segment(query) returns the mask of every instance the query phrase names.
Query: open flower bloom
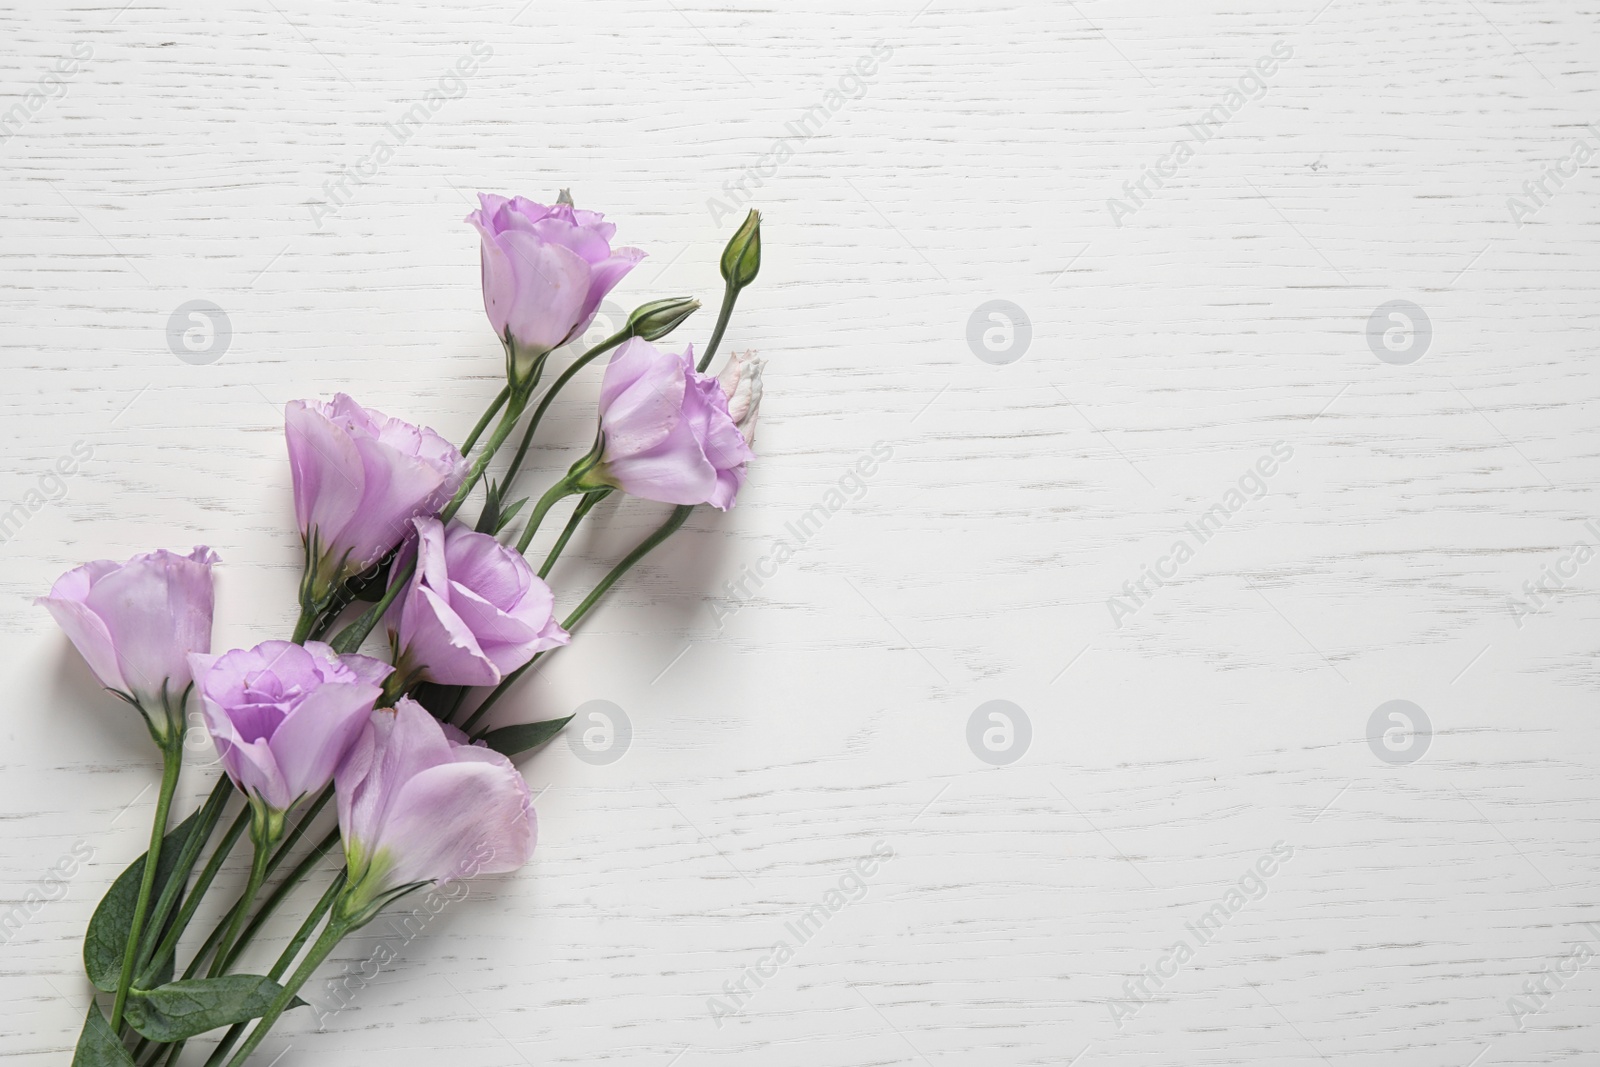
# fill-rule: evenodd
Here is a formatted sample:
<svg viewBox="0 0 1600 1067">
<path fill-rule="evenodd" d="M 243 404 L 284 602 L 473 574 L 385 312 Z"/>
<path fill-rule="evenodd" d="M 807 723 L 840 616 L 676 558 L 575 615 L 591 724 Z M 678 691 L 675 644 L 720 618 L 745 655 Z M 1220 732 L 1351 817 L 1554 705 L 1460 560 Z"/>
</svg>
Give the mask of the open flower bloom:
<svg viewBox="0 0 1600 1067">
<path fill-rule="evenodd" d="M 361 655 L 338 656 L 329 645 L 311 641 L 302 646 L 284 641 L 268 641 L 247 650 L 235 650 L 220 656 L 191 655 L 203 718 L 227 774 L 242 791 L 267 812 L 286 813 L 299 799 L 324 788 L 368 721 L 390 666 Z"/>
<path fill-rule="evenodd" d="M 601 384 L 600 421 L 603 449 L 597 465 L 581 476 L 580 489 L 608 485 L 640 498 L 681 505 L 708 504 L 723 510 L 731 508 L 753 453 L 730 413 L 729 396 L 716 377 L 696 372 L 692 346 L 682 354 L 667 353 L 638 337 L 621 344 L 608 364 Z M 747 407 L 753 421 L 754 406 Z"/>
<path fill-rule="evenodd" d="M 212 567 L 217 555 L 202 545 L 186 556 L 163 550 L 139 555 L 122 564 L 107 560 L 94 561 L 67 572 L 55 584 L 48 596 L 37 598 L 66 633 L 102 685 L 134 700 L 149 718 L 163 709 L 163 693 L 170 711 L 178 712 L 192 677 L 187 654 L 210 650 L 214 600 Z"/>
<path fill-rule="evenodd" d="M 347 395 L 338 394 L 330 404 L 296 400 L 287 405 L 285 421 L 297 519 L 308 550 L 312 600 L 320 603 L 346 579 L 369 568 L 401 542 L 415 516 L 435 514 L 459 488 L 467 472 L 466 462 L 454 446 L 433 431 L 363 408 Z"/>
<path fill-rule="evenodd" d="M 602 300 L 645 255 L 638 248 L 611 248 L 615 225 L 605 222 L 602 214 L 562 204 L 548 206 L 528 200 L 479 193 L 480 208 L 467 217 L 481 236 L 482 287 L 486 313 L 497 334 L 513 347 L 513 382 L 535 359 L 580 334 L 588 326 Z"/>
<path fill-rule="evenodd" d="M 389 611 L 388 625 L 402 670 L 437 684 L 477 686 L 498 684 L 504 675 L 526 664 L 536 653 L 568 643 L 571 636 L 553 620 L 554 595 L 522 555 L 457 521 L 446 527 L 435 518 L 416 519 L 418 563 L 410 585 Z"/>
<path fill-rule="evenodd" d="M 535 816 L 527 783 L 507 758 L 481 744 L 468 744 L 461 732 L 441 724 L 415 701 L 403 697 L 393 708 L 376 710 L 337 772 L 335 781 L 339 823 L 348 865 L 348 886 L 337 908 L 340 918 L 362 923 L 396 891 L 427 882 L 442 883 L 479 875 L 510 872 L 522 866 L 532 854 L 536 838 Z"/>
</svg>

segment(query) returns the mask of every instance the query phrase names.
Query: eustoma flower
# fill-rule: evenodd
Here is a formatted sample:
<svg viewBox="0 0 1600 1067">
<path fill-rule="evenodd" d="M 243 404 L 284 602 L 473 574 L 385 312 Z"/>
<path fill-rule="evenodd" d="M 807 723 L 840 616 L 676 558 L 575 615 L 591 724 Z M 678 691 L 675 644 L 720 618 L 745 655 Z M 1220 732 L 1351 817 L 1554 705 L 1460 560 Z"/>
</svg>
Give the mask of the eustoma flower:
<svg viewBox="0 0 1600 1067">
<path fill-rule="evenodd" d="M 342 393 L 327 405 L 312 401 L 291 401 L 286 410 L 286 429 L 297 518 L 308 556 L 301 594 L 303 639 L 310 623 L 307 617 L 326 609 L 342 582 L 372 566 L 399 544 L 414 517 L 436 513 L 466 477 L 466 463 L 456 448 L 433 431 L 364 408 Z"/>
<path fill-rule="evenodd" d="M 717 379 L 728 399 L 729 414 L 748 445 L 752 445 L 762 396 L 762 374 L 765 364 L 752 349 L 731 356 Z"/>
<path fill-rule="evenodd" d="M 328 645 L 311 641 L 302 646 L 283 641 L 268 641 L 247 650 L 235 650 L 220 656 L 191 655 L 202 714 L 226 773 L 251 802 L 255 837 L 273 840 L 280 836 L 284 814 L 301 799 L 324 788 L 368 720 L 391 667 L 367 656 L 335 654 Z"/>
<path fill-rule="evenodd" d="M 403 697 L 394 708 L 376 710 L 335 776 L 339 823 L 347 860 L 348 884 L 336 908 L 336 919 L 353 924 L 364 922 L 394 896 L 417 885 L 516 870 L 531 856 L 536 840 L 535 817 L 527 784 L 508 758 L 486 747 L 466 743 L 463 734 L 441 724 L 416 702 Z"/>
<path fill-rule="evenodd" d="M 37 598 L 67 634 L 101 684 L 138 706 L 158 743 L 165 743 L 175 726 L 181 728 L 183 702 L 192 679 L 188 654 L 210 650 L 214 598 L 212 568 L 217 558 L 211 549 L 201 546 L 186 556 L 163 550 L 139 555 L 122 564 L 107 560 L 94 561 L 67 572 L 55 584 L 48 596 Z"/>
<path fill-rule="evenodd" d="M 723 510 L 730 508 L 745 477 L 746 464 L 753 456 L 745 436 L 731 414 L 729 394 L 715 376 L 696 372 L 692 347 L 682 354 L 668 353 L 637 337 L 621 345 L 609 363 L 602 381 L 600 400 L 601 450 L 596 463 L 579 473 L 575 487 L 587 491 L 608 485 L 640 498 L 681 505 L 709 504 Z M 735 369 L 732 386 L 746 385 L 741 405 L 746 424 L 753 425 L 759 395 L 759 364 L 746 363 L 744 370 Z"/>
<path fill-rule="evenodd" d="M 514 389 L 534 377 L 534 369 L 545 355 L 586 329 L 603 299 L 645 255 L 635 248 L 611 248 L 615 225 L 605 222 L 603 215 L 561 203 L 549 207 L 520 197 L 510 199 L 492 194 L 479 194 L 480 208 L 467 217 L 480 233 L 482 282 L 485 310 L 492 325 L 507 347 L 508 378 Z"/>
<path fill-rule="evenodd" d="M 447 528 L 436 519 L 416 519 L 418 561 L 411 585 L 390 610 L 388 623 L 400 670 L 407 680 L 419 679 L 447 685 L 496 685 L 504 675 L 528 663 L 535 653 L 569 643 L 571 636 L 553 620 L 554 596 L 523 556 L 500 544 L 494 537 L 453 521 Z"/>
</svg>

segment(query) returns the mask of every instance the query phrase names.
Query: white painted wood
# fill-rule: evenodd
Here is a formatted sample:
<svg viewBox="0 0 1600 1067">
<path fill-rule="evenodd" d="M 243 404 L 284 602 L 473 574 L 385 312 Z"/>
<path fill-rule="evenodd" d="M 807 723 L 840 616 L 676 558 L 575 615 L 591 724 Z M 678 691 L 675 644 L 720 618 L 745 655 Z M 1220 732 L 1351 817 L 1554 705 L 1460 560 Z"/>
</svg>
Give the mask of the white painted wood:
<svg viewBox="0 0 1600 1067">
<path fill-rule="evenodd" d="M 1600 519 L 1596 166 L 1583 166 L 1519 227 L 1506 203 L 1583 143 L 1598 147 L 1596 4 L 1529 0 L 1280 0 L 1232 6 L 1139 1 L 698 5 L 669 0 L 441 5 L 106 2 L 4 7 L 0 108 L 13 108 L 80 44 L 93 52 L 3 143 L 0 224 L 5 509 L 78 444 L 93 456 L 0 547 L 6 664 L 0 907 L 53 894 L 0 949 L 0 1053 L 17 1065 L 66 1063 L 86 1004 L 77 943 L 96 900 L 145 835 L 157 768 L 139 724 L 95 687 L 32 598 L 79 560 L 208 542 L 222 555 L 217 644 L 239 645 L 288 632 L 297 555 L 279 421 L 285 400 L 339 390 L 460 437 L 497 386 L 500 356 L 481 314 L 468 195 L 479 188 L 547 197 L 565 185 L 651 254 L 618 299 L 718 291 L 714 260 L 734 222 L 709 210 L 880 43 L 893 53 L 752 192 L 765 213 L 766 262 L 728 338 L 770 359 L 758 466 L 735 512 L 701 517 L 642 568 L 503 715 L 548 718 L 600 698 L 626 709 L 636 737 L 619 763 L 590 767 L 560 741 L 525 765 L 540 798 L 541 848 L 526 872 L 482 883 L 408 941 L 380 922 L 325 970 L 337 979 L 387 936 L 402 954 L 324 1026 L 292 1015 L 262 1050 L 282 1067 L 388 1063 L 889 1064 L 1583 1063 L 1600 1051 L 1600 969 L 1548 978 L 1541 1010 L 1516 1020 L 1508 1003 L 1579 944 L 1600 946 L 1596 676 L 1599 562 L 1589 561 L 1527 619 L 1508 607 Z M 1107 606 L 1278 443 L 1293 456 L 1122 626 Z M 895 856 L 721 1027 L 708 1009 L 878 842 Z M 1276 44 L 1293 55 L 1119 227 L 1108 208 Z M 313 220 L 325 184 L 361 159 L 478 41 L 492 54 L 335 214 Z M 735 613 L 723 585 L 755 564 L 881 440 L 894 456 Z M 1135 1013 L 1119 1000 L 1277 842 L 1293 855 Z M 661 511 L 623 502 L 556 573 L 568 605 Z M 167 348 L 168 315 L 194 298 L 225 308 L 233 340 L 214 364 L 188 365 Z M 1365 336 L 1369 314 L 1391 299 L 1425 308 L 1434 333 L 1418 362 L 1380 363 Z M 991 699 L 1023 708 L 1033 739 L 1020 761 L 992 768 L 967 747 L 967 719 Z M 968 346 L 968 316 L 992 298 L 1024 308 L 1033 340 L 1016 363 L 989 365 Z M 1397 698 L 1424 708 L 1434 731 L 1419 762 L 1384 763 L 1365 739 L 1373 710 Z M 592 380 L 559 410 L 538 454 L 540 479 L 568 463 L 589 434 Z M 77 845 L 94 857 L 58 889 L 44 879 Z M 206 772 L 185 776 L 186 804 L 207 788 Z"/>
</svg>

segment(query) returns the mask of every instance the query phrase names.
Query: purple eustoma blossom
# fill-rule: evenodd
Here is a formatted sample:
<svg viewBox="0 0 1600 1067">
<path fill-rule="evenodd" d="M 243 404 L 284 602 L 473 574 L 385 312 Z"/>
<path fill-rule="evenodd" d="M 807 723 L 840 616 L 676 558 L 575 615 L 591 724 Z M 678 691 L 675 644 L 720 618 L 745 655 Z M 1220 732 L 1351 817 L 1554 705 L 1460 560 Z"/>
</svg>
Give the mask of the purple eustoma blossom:
<svg viewBox="0 0 1600 1067">
<path fill-rule="evenodd" d="M 443 725 L 412 699 L 403 698 L 391 709 L 377 709 L 338 770 L 335 780 L 339 824 L 347 858 L 348 884 L 336 910 L 339 920 L 359 924 L 399 892 L 425 882 L 443 883 L 482 874 L 506 873 L 522 866 L 533 853 L 536 837 L 535 815 L 526 781 L 506 757 L 480 744 L 469 744 L 459 730 Z"/>
<path fill-rule="evenodd" d="M 508 349 L 508 374 L 513 385 L 527 381 L 538 359 L 586 330 L 602 300 L 644 256 L 642 250 L 610 246 L 616 229 L 600 213 L 576 209 L 568 203 L 548 206 L 525 199 L 479 193 L 480 208 L 466 217 L 481 236 L 482 289 L 487 317 Z"/>
<path fill-rule="evenodd" d="M 323 606 L 342 582 L 372 566 L 400 543 L 414 517 L 435 514 L 462 484 L 467 470 L 465 460 L 453 445 L 431 430 L 366 409 L 344 394 L 337 394 L 330 404 L 295 400 L 287 406 L 285 420 L 297 520 L 308 552 L 307 577 L 302 602 Z"/>
<path fill-rule="evenodd" d="M 137 704 L 160 741 L 175 715 L 181 720 L 183 700 L 192 678 L 187 655 L 210 650 L 214 600 L 212 567 L 217 557 L 211 549 L 200 546 L 186 556 L 164 550 L 138 555 L 123 564 L 99 559 L 69 571 L 58 579 L 48 596 L 34 600 L 48 610 L 78 650 L 101 684 Z"/>
<path fill-rule="evenodd" d="M 571 636 L 553 620 L 554 596 L 522 555 L 457 521 L 446 527 L 435 518 L 416 519 L 418 564 L 408 589 L 389 611 L 388 624 L 400 668 L 408 677 L 440 684 L 478 686 L 499 684 L 504 675 L 526 664 L 536 653 L 568 643 Z"/>
<path fill-rule="evenodd" d="M 303 798 L 324 788 L 364 727 L 381 693 L 381 684 L 393 668 L 362 655 L 337 655 L 329 645 L 312 641 L 303 646 L 283 641 L 268 641 L 247 650 L 235 650 L 220 656 L 196 655 L 190 656 L 203 717 L 226 773 L 249 799 L 262 829 L 275 822 L 281 829 L 281 815 Z"/>
<path fill-rule="evenodd" d="M 731 507 L 745 476 L 747 461 L 754 457 L 743 433 L 730 414 L 729 395 L 715 376 L 696 372 L 692 346 L 683 353 L 666 353 L 643 339 L 633 338 L 621 345 L 608 364 L 602 382 L 600 400 L 602 450 L 597 463 L 579 476 L 578 489 L 613 487 L 640 498 L 680 505 L 710 504 L 724 511 Z M 747 388 L 745 412 L 753 426 L 752 390 Z M 735 372 L 734 381 L 748 374 L 758 391 L 758 370 L 744 373 Z"/>
</svg>

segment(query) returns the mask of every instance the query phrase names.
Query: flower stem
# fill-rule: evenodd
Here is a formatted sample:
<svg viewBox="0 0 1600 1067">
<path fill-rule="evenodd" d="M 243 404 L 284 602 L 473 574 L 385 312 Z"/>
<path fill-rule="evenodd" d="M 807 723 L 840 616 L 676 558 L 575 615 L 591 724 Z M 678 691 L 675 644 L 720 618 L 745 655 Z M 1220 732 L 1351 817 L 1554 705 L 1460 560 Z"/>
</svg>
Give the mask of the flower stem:
<svg viewBox="0 0 1600 1067">
<path fill-rule="evenodd" d="M 288 968 L 330 908 L 345 884 L 345 872 L 341 870 L 332 881 L 267 974 L 268 979 L 277 981 Z M 215 1067 L 220 1064 L 247 1027 L 249 1023 L 239 1023 L 231 1027 L 220 1041 L 206 1062 L 206 1067 Z"/>
<path fill-rule="evenodd" d="M 470 454 L 473 447 L 494 416 L 506 402 L 510 395 L 510 385 L 503 386 L 490 406 L 486 409 L 461 446 L 460 451 L 463 456 Z"/>
<path fill-rule="evenodd" d="M 605 496 L 609 495 L 610 489 L 603 489 L 585 494 L 579 502 L 539 571 L 538 576 L 542 579 L 546 578 L 578 526 L 587 515 Z"/>
<path fill-rule="evenodd" d="M 302 603 L 300 614 L 291 639 L 294 644 L 301 645 L 309 638 L 320 614 L 312 604 Z"/>
<path fill-rule="evenodd" d="M 215 977 L 223 973 L 232 959 L 232 950 L 242 927 L 247 913 L 265 878 L 268 864 L 272 854 L 271 841 L 258 835 L 252 830 L 254 849 L 250 874 L 245 888 L 233 912 L 227 930 L 218 946 L 208 977 Z"/>
<path fill-rule="evenodd" d="M 241 1067 L 264 1039 L 271 1028 L 288 1007 L 299 990 L 354 925 L 334 917 L 329 921 L 288 982 L 256 1024 L 244 1044 L 229 1062 L 229 1067 Z"/>
<path fill-rule="evenodd" d="M 182 761 L 183 732 L 181 726 L 169 734 L 167 743 L 163 745 L 163 773 L 153 821 L 150 845 L 148 849 L 115 995 L 110 1025 L 113 1032 L 119 1031 L 144 927 L 144 923 L 159 862 L 161 847 Z"/>
<path fill-rule="evenodd" d="M 286 897 L 311 871 L 315 869 L 339 841 L 338 830 L 333 830 L 311 852 L 307 854 L 269 895 L 240 935 L 224 965 L 224 969 L 230 966 Z"/>
<path fill-rule="evenodd" d="M 701 374 L 706 372 L 721 341 L 732 314 L 740 289 L 729 283 L 725 285 L 724 294 L 712 335 L 697 365 L 697 369 Z"/>
<path fill-rule="evenodd" d="M 556 378 L 541 398 L 526 428 L 517 452 L 507 470 L 502 484 L 509 485 L 520 469 L 542 418 L 561 389 L 581 370 L 600 355 L 616 347 L 632 336 L 632 327 L 626 327 L 581 355 Z"/>
<path fill-rule="evenodd" d="M 525 554 L 545 515 L 555 503 L 564 497 L 578 491 L 569 474 L 558 481 L 536 502 L 528 519 L 527 524 L 515 548 L 519 554 Z"/>
<path fill-rule="evenodd" d="M 482 476 L 492 458 L 510 434 L 523 413 L 531 393 L 532 381 L 527 386 L 514 392 L 509 392 L 505 411 L 484 447 L 473 462 L 465 479 L 439 516 L 440 521 L 447 524 L 461 507 L 470 493 Z"/>
<path fill-rule="evenodd" d="M 202 849 L 210 838 L 230 796 L 235 792 L 231 781 L 225 774 L 217 782 L 202 808 L 200 818 L 184 843 L 172 872 L 148 918 L 145 933 L 136 962 L 136 974 L 143 975 L 162 935 L 166 921 L 188 881 L 188 876 Z M 144 988 L 143 982 L 138 982 L 139 987 Z"/>
<path fill-rule="evenodd" d="M 241 811 L 214 851 L 182 905 L 173 923 L 149 960 L 140 971 L 138 983 L 140 988 L 149 988 L 149 984 L 175 951 L 179 940 L 192 919 L 202 900 L 236 843 L 249 824 L 250 812 L 246 809 Z M 214 932 L 213 938 L 220 933 L 220 928 Z"/>
<path fill-rule="evenodd" d="M 567 618 L 562 625 L 570 633 L 600 599 L 630 568 L 682 526 L 694 509 L 694 505 L 680 505 L 675 508 L 667 520 L 618 563 Z M 469 733 L 499 698 L 545 653 L 537 654 L 526 664 L 505 676 L 461 726 L 462 731 Z"/>
</svg>

